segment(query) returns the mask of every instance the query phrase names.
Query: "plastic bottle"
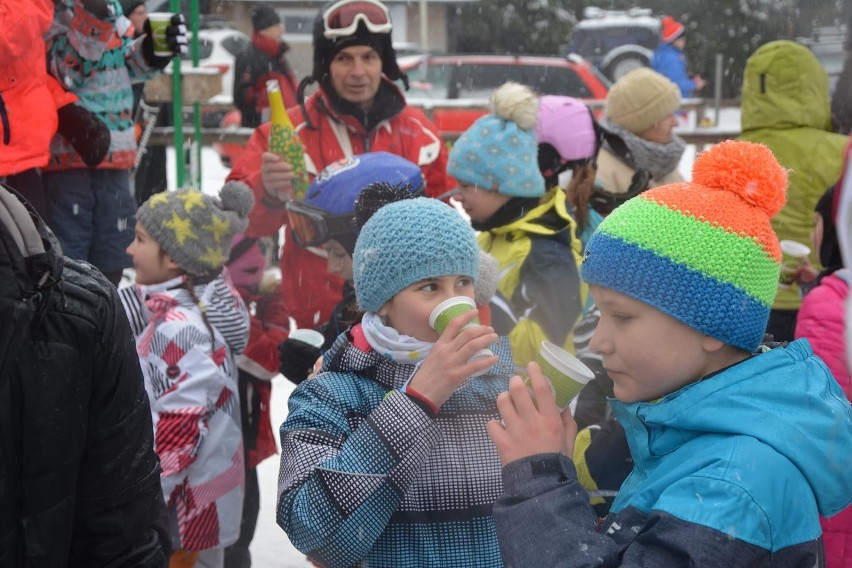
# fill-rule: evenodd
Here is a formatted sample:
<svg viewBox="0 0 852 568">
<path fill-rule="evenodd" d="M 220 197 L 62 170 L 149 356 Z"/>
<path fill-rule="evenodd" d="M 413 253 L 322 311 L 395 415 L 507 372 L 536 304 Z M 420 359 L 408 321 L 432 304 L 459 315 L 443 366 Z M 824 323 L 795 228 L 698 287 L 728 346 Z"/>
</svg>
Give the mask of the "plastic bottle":
<svg viewBox="0 0 852 568">
<path fill-rule="evenodd" d="M 309 184 L 304 158 L 304 149 L 284 106 L 283 98 L 278 81 L 273 79 L 266 82 L 268 96 L 270 108 L 270 128 L 268 144 L 269 151 L 281 155 L 293 168 L 295 176 L 293 183 L 293 192 L 296 199 L 303 198 Z"/>
</svg>

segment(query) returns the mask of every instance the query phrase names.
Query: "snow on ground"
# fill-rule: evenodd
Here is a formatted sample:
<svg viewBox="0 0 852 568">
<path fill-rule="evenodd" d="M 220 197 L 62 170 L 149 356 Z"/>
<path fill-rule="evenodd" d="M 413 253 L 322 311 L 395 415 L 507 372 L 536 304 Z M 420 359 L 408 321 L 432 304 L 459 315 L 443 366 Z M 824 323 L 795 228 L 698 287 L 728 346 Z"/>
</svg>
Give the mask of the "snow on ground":
<svg viewBox="0 0 852 568">
<path fill-rule="evenodd" d="M 255 536 L 251 546 L 251 552 L 254 565 L 260 567 L 293 568 L 310 568 L 311 565 L 300 552 L 293 547 L 283 530 L 275 523 L 275 505 L 277 494 L 278 456 L 273 456 L 259 465 L 258 471 L 261 499 L 260 513 Z M 203 147 L 202 152 L 202 189 L 206 194 L 216 195 L 223 184 L 229 170 L 222 165 L 215 151 L 210 147 Z M 287 399 L 295 386 L 279 375 L 273 381 L 271 412 L 274 433 L 279 446 L 278 428 L 285 418 L 287 410 Z M 724 130 L 739 127 L 739 109 L 723 109 L 717 128 Z M 686 180 L 691 178 L 691 170 L 696 152 L 695 146 L 688 146 L 679 166 L 679 170 Z M 167 150 L 168 186 L 174 189 L 176 178 L 175 155 L 173 148 Z"/>
</svg>

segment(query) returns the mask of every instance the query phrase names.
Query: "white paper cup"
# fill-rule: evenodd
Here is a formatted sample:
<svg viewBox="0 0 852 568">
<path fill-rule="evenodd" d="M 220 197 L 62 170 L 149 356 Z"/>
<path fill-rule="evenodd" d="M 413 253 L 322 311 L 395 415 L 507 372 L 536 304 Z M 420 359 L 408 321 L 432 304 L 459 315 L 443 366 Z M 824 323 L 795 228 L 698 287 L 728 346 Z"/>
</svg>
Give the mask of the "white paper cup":
<svg viewBox="0 0 852 568">
<path fill-rule="evenodd" d="M 542 341 L 537 361 L 544 375 L 548 378 L 558 408 L 564 409 L 588 382 L 594 378 L 594 372 L 578 359 L 560 347 L 548 341 Z"/>
<path fill-rule="evenodd" d="M 782 253 L 782 259 L 778 286 L 781 288 L 789 288 L 795 280 L 799 268 L 811 251 L 809 247 L 799 242 L 791 240 L 781 240 L 780 245 Z"/>
<path fill-rule="evenodd" d="M 317 348 L 322 348 L 325 340 L 324 336 L 319 332 L 312 329 L 305 328 L 293 330 L 289 335 L 289 338 L 301 341 Z"/>
<path fill-rule="evenodd" d="M 152 36 L 153 52 L 155 56 L 162 57 L 170 57 L 174 55 L 173 51 L 169 47 L 166 32 L 166 30 L 169 25 L 174 14 L 167 12 L 150 12 L 148 16 Z"/>
</svg>

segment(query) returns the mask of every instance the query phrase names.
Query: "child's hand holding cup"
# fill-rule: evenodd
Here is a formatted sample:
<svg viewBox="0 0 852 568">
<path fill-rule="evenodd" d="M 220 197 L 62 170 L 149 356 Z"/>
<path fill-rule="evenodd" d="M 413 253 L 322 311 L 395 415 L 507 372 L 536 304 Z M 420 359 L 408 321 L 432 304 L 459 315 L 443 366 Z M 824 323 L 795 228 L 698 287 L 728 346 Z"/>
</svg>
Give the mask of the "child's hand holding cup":
<svg viewBox="0 0 852 568">
<path fill-rule="evenodd" d="M 451 320 L 466 312 L 476 309 L 476 305 L 473 299 L 463 296 L 459 296 L 448 299 L 442 302 L 433 309 L 429 317 L 429 326 L 440 334 L 442 334 Z M 484 348 L 477 351 L 469 360 L 472 361 L 482 358 L 494 356 L 490 349 Z M 481 325 L 477 316 L 472 321 L 465 325 L 462 330 L 475 326 Z M 489 370 L 487 368 L 471 376 L 478 376 L 483 374 Z"/>
<path fill-rule="evenodd" d="M 548 341 L 542 341 L 540 350 L 536 360 L 540 367 L 542 372 L 549 381 L 556 404 L 560 410 L 564 410 L 570 402 L 594 376 L 594 372 L 578 359 L 563 349 Z M 529 386 L 529 378 L 526 382 Z"/>
<path fill-rule="evenodd" d="M 797 280 L 799 269 L 812 250 L 809 247 L 796 241 L 790 240 L 781 240 L 780 245 L 782 253 L 781 267 L 778 288 L 790 288 L 793 283 Z"/>
</svg>

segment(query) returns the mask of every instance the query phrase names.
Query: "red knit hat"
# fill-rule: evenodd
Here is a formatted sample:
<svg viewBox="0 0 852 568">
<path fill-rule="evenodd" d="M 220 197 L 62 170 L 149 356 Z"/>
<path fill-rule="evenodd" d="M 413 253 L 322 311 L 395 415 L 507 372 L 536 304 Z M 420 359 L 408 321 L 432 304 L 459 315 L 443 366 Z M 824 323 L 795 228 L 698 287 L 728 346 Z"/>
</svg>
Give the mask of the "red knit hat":
<svg viewBox="0 0 852 568">
<path fill-rule="evenodd" d="M 661 38 L 663 42 L 670 43 L 683 36 L 685 32 L 685 28 L 683 24 L 677 21 L 672 16 L 664 16 L 662 19 L 662 23 Z"/>
</svg>

